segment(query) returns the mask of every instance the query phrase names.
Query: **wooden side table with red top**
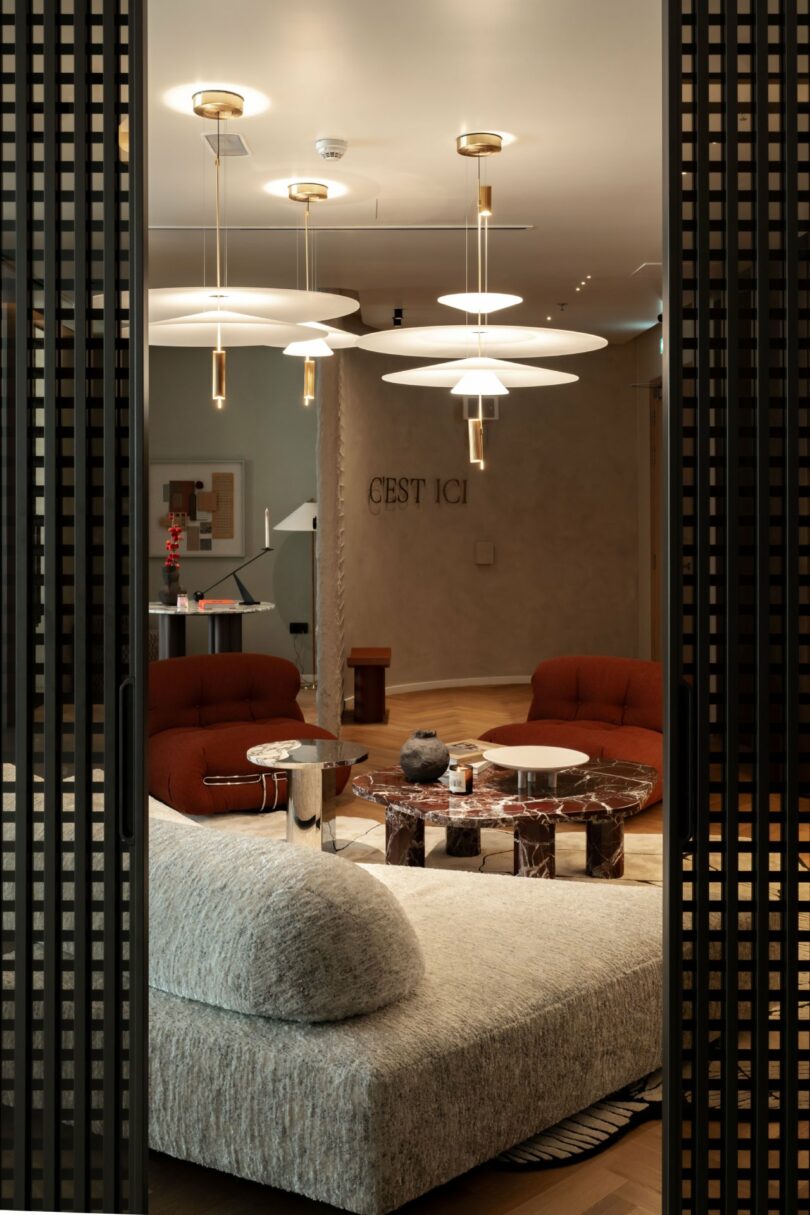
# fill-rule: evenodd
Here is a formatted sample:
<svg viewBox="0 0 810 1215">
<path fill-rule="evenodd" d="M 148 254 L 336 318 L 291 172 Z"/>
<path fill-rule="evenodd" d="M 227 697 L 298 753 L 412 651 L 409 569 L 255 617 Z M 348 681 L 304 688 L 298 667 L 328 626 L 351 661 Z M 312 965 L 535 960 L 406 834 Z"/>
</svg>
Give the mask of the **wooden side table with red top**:
<svg viewBox="0 0 810 1215">
<path fill-rule="evenodd" d="M 386 717 L 386 680 L 385 671 L 390 666 L 391 656 L 391 647 L 360 647 L 351 649 L 347 662 L 348 667 L 355 670 L 353 720 L 358 723 L 373 723 L 384 722 Z"/>
</svg>

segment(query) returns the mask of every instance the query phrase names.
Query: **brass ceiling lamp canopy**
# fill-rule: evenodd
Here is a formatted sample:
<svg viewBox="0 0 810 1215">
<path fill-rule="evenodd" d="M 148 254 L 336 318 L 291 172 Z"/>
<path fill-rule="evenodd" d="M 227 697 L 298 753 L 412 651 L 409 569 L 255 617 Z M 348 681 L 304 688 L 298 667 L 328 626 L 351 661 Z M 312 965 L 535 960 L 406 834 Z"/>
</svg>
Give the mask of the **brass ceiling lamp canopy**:
<svg viewBox="0 0 810 1215">
<path fill-rule="evenodd" d="M 288 195 L 291 201 L 306 203 L 313 201 L 326 201 L 328 197 L 328 185 L 318 182 L 295 182 L 288 185 Z"/>
<path fill-rule="evenodd" d="M 217 121 L 234 119 L 243 116 L 244 110 L 244 97 L 235 92 L 224 90 L 203 90 L 194 94 L 192 98 L 193 111 L 198 116 L 205 119 Z"/>
<path fill-rule="evenodd" d="M 502 150 L 503 144 L 503 137 L 497 133 L 489 132 L 475 132 L 459 135 L 456 140 L 457 151 L 460 155 L 479 158 L 496 154 Z"/>
</svg>

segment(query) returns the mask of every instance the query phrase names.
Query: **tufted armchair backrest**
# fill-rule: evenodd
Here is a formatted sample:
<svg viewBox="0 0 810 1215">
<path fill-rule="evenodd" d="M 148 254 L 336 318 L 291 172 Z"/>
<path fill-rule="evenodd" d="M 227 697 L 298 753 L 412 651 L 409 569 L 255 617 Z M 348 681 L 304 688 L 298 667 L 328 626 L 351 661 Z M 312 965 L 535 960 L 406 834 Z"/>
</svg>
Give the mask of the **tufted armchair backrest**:
<svg viewBox="0 0 810 1215">
<path fill-rule="evenodd" d="M 151 663 L 149 667 L 149 735 L 179 727 L 203 727 L 220 723 L 285 718 L 304 720 L 296 699 L 300 686 L 300 673 L 294 664 L 285 659 L 264 654 L 246 653 L 222 653 L 167 659 Z"/>
<path fill-rule="evenodd" d="M 660 663 L 636 659 L 596 656 L 566 656 L 542 662 L 536 669 L 532 678 L 533 697 L 528 719 L 586 720 L 599 721 L 616 725 L 635 726 L 658 731 L 663 731 L 663 688 L 662 667 Z"/>
</svg>

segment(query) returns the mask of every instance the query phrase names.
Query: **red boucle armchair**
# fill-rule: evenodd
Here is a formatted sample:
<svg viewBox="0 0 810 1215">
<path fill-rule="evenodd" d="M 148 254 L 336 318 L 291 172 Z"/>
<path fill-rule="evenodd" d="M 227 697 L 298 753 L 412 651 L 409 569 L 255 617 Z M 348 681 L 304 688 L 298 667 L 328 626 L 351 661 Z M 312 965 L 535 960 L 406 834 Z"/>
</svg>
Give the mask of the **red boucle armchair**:
<svg viewBox="0 0 810 1215">
<path fill-rule="evenodd" d="M 300 673 L 290 661 L 273 656 L 249 653 L 223 653 L 168 659 L 149 664 L 149 792 L 181 812 L 194 815 L 276 808 L 287 803 L 285 775 L 257 767 L 246 760 L 246 751 L 256 744 L 295 738 L 335 738 L 329 731 L 305 722 L 296 698 L 300 687 Z M 338 792 L 344 786 L 351 769 L 343 769 L 338 780 Z M 239 783 L 219 783 L 230 778 L 239 778 Z"/>
<path fill-rule="evenodd" d="M 632 760 L 655 767 L 660 776 L 645 805 L 653 804 L 662 798 L 663 742 L 663 701 L 661 663 L 625 658 L 589 656 L 568 656 L 545 661 L 536 668 L 532 678 L 533 697 L 527 721 L 496 727 L 483 734 L 483 739 L 507 745 L 543 745 L 568 747 L 580 750 L 595 758 Z"/>
</svg>

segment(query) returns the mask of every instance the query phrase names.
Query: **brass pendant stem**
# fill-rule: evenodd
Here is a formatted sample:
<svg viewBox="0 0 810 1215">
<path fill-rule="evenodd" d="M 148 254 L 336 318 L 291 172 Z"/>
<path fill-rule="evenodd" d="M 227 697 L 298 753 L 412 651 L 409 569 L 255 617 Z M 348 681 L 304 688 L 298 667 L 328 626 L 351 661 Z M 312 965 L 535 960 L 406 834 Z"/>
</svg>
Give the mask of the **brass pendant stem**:
<svg viewBox="0 0 810 1215">
<path fill-rule="evenodd" d="M 305 242 L 305 289 L 308 293 L 310 289 L 310 268 L 309 245 L 309 236 L 310 200 L 307 196 L 305 207 L 304 228 Z"/>
</svg>

